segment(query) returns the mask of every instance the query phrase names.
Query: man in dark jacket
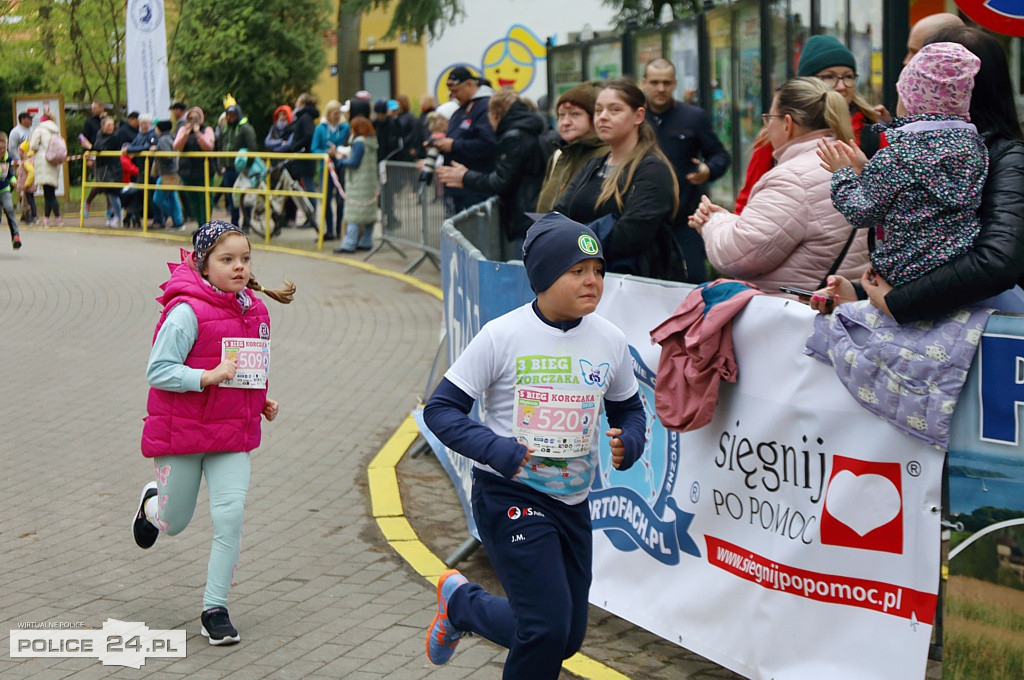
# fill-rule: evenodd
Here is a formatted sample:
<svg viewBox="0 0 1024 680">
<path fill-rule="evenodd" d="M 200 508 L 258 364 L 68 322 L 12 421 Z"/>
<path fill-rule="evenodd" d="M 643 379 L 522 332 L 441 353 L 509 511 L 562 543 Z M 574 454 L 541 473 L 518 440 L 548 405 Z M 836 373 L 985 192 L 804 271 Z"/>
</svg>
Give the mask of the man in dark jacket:
<svg viewBox="0 0 1024 680">
<path fill-rule="evenodd" d="M 436 147 L 444 154 L 446 166 L 456 162 L 478 172 L 489 173 L 494 170 L 496 147 L 495 134 L 487 116 L 490 97 L 493 93 L 492 89 L 480 85 L 477 78 L 465 67 L 455 67 L 448 76 L 447 84 L 450 94 L 460 105 L 450 119 L 446 138 L 436 141 Z M 491 194 L 472 191 L 464 188 L 445 187 L 445 209 L 449 216 L 487 199 Z"/>
<path fill-rule="evenodd" d="M 422 147 L 418 146 L 419 134 L 417 128 L 417 120 L 410 110 L 410 101 L 408 96 L 404 94 L 398 94 L 393 101 L 397 104 L 397 109 L 389 111 L 392 117 L 394 129 L 394 137 L 399 150 L 393 159 L 405 162 L 415 162 L 417 158 L 422 157 Z"/>
<path fill-rule="evenodd" d="M 304 93 L 297 98 L 295 105 L 293 121 L 285 128 L 284 136 L 292 135 L 291 143 L 283 146 L 279 151 L 293 153 L 309 153 L 314 131 L 319 122 L 320 115 L 317 106 L 317 100 L 312 94 Z M 312 192 L 317 190 L 316 174 L 318 162 L 310 160 L 296 160 L 290 162 L 288 166 L 290 175 L 301 183 L 304 190 Z M 316 200 L 311 198 L 314 212 L 316 208 Z M 306 226 L 315 227 L 314 223 Z"/>
<path fill-rule="evenodd" d="M 383 160 L 394 160 L 393 155 L 397 148 L 395 134 L 396 124 L 388 109 L 388 101 L 384 99 L 378 99 L 373 106 L 374 116 L 372 123 L 378 143 L 378 159 Z"/>
<path fill-rule="evenodd" d="M 237 152 L 243 148 L 252 151 L 256 150 L 256 137 L 255 130 L 246 117 L 242 117 L 242 109 L 237 104 L 227 107 L 225 114 L 225 125 L 217 139 L 216 150 L 221 151 Z M 222 178 L 222 187 L 232 187 L 237 179 L 238 174 L 235 168 L 233 157 L 224 157 L 217 159 L 219 167 L 218 171 Z M 231 223 L 239 227 L 239 206 L 235 204 L 232 193 L 224 193 L 225 208 L 231 213 Z M 250 212 L 247 208 L 244 212 L 243 231 L 249 231 Z"/>
<path fill-rule="evenodd" d="M 706 183 L 722 176 L 729 168 L 732 159 L 712 129 L 710 121 L 702 108 L 674 100 L 674 92 L 677 84 L 674 64 L 663 58 L 658 58 L 647 64 L 641 84 L 648 101 L 647 119 L 654 126 L 661 148 L 671 163 L 676 174 L 680 190 L 679 210 L 676 214 L 673 231 L 682 248 L 686 261 L 689 283 L 699 283 L 706 280 L 706 256 L 703 241 L 698 233 L 687 226 L 687 219 L 695 210 L 706 190 Z"/>
<path fill-rule="evenodd" d="M 437 170 L 438 178 L 447 186 L 454 185 L 482 195 L 495 194 L 500 197 L 500 221 L 503 233 L 501 259 L 521 259 L 525 235 L 532 221 L 526 214 L 535 210 L 544 174 L 544 161 L 539 139 L 546 126 L 542 116 L 529 110 L 521 101 L 514 90 L 504 89 L 494 94 L 489 103 L 489 123 L 496 128 L 497 142 L 497 157 L 494 170 L 489 172 L 471 170 L 457 162 Z"/>
<path fill-rule="evenodd" d="M 128 115 L 126 120 L 122 121 L 118 129 L 119 141 L 123 144 L 132 144 L 139 133 L 140 121 L 140 114 L 136 111 L 131 111 Z"/>
<path fill-rule="evenodd" d="M 83 148 L 88 149 L 92 149 L 101 127 L 101 119 L 105 110 L 105 104 L 100 99 L 94 99 L 91 103 L 91 114 L 85 121 L 83 126 L 82 135 L 85 139 L 87 143 L 83 143 Z M 84 210 L 85 217 L 89 216 L 90 205 L 95 196 L 105 192 L 102 188 L 93 187 L 86 198 Z"/>
</svg>

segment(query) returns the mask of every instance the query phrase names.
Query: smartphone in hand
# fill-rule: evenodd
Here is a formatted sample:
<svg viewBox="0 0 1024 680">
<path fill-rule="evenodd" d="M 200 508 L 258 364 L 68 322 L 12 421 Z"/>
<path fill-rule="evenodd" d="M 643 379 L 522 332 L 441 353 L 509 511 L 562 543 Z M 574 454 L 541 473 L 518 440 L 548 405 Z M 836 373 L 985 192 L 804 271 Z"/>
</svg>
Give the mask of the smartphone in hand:
<svg viewBox="0 0 1024 680">
<path fill-rule="evenodd" d="M 800 298 L 805 298 L 810 299 L 815 293 L 815 291 L 791 286 L 780 285 L 779 290 L 784 293 L 794 295 Z"/>
</svg>

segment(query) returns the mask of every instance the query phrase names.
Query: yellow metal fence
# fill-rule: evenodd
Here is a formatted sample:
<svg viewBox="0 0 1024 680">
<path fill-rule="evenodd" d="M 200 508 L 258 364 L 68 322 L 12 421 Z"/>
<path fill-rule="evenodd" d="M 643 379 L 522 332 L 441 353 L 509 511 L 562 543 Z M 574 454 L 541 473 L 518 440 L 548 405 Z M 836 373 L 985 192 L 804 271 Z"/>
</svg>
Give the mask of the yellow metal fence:
<svg viewBox="0 0 1024 680">
<path fill-rule="evenodd" d="M 214 193 L 228 193 L 233 194 L 250 193 L 262 196 L 265 204 L 265 217 L 264 240 L 269 244 L 274 229 L 270 200 L 272 196 L 291 197 L 302 197 L 321 200 L 317 210 L 318 249 L 323 249 L 325 210 L 329 175 L 327 154 L 266 152 L 258 151 L 246 151 L 246 157 L 262 159 L 268 169 L 268 182 L 266 187 L 253 187 L 243 191 L 232 186 L 211 186 L 210 162 L 204 163 L 204 182 L 203 186 L 177 185 L 167 185 L 151 183 L 149 159 L 163 157 L 217 159 L 228 159 L 231 167 L 239 153 L 230 151 L 198 152 L 185 152 L 145 151 L 131 154 L 133 158 L 143 159 L 139 169 L 143 182 L 132 181 L 132 186 L 143 191 L 142 230 L 148 232 L 149 200 L 152 192 L 157 190 L 180 192 L 200 192 L 204 193 L 205 215 L 211 215 L 210 195 Z M 316 161 L 320 162 L 321 190 L 317 192 L 274 189 L 269 186 L 270 162 L 281 159 Z M 79 228 L 84 227 L 86 195 L 91 188 L 122 190 L 126 185 L 120 182 L 103 182 L 87 179 L 90 174 L 89 162 L 84 162 L 82 177 L 82 195 L 79 216 Z M 87 151 L 86 158 L 121 156 L 121 151 Z"/>
</svg>

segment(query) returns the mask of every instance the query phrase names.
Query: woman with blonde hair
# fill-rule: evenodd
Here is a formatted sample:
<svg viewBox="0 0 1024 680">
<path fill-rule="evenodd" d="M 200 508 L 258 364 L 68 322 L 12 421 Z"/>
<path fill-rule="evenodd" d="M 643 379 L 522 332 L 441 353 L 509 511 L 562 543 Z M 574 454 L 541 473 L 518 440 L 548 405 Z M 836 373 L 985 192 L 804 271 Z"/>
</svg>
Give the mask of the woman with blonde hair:
<svg viewBox="0 0 1024 680">
<path fill-rule="evenodd" d="M 815 35 L 809 38 L 803 47 L 797 69 L 797 77 L 815 77 L 842 95 L 848 107 L 852 136 L 857 146 L 870 158 L 884 144 L 879 133 L 872 130 L 872 125 L 888 114 L 882 107 L 873 107 L 855 90 L 858 79 L 856 59 L 852 52 L 833 36 Z M 766 127 L 762 129 L 755 139 L 745 178 L 745 183 L 736 199 L 735 210 L 739 215 L 744 208 L 754 185 L 774 164 L 772 145 L 768 139 Z"/>
<path fill-rule="evenodd" d="M 678 181 L 669 162 L 660 149 L 655 132 L 646 120 L 645 95 L 631 78 L 617 78 L 607 82 L 598 94 L 594 108 L 594 124 L 598 137 L 609 146 L 610 152 L 589 161 L 572 181 L 555 205 L 554 210 L 593 228 L 605 247 L 607 271 L 671 280 L 685 280 L 686 272 L 681 250 L 672 233 L 672 220 L 679 207 Z"/>
<path fill-rule="evenodd" d="M 343 119 L 342 103 L 332 99 L 325 106 L 322 120 L 314 130 L 310 149 L 311 153 L 326 153 L 334 159 L 340 158 L 340 148 L 345 146 L 349 137 L 350 127 L 349 123 Z M 325 229 L 324 240 L 338 240 L 341 235 L 342 216 L 344 212 L 344 200 L 329 176 L 327 182 L 327 198 L 325 208 Z M 316 174 L 317 183 L 322 175 L 319 169 Z M 337 210 L 333 209 L 332 202 L 337 202 Z"/>
<path fill-rule="evenodd" d="M 763 117 L 776 165 L 755 184 L 742 217 L 714 204 L 705 195 L 699 208 L 689 219 L 689 224 L 703 235 L 709 261 L 721 273 L 753 283 L 768 293 L 779 292 L 779 285 L 818 290 L 827 277 L 838 272 L 847 275 L 859 274 L 868 262 L 866 231 L 856 232 L 832 204 L 829 172 L 822 167 L 816 151 L 818 140 L 849 140 L 853 136 L 847 105 L 843 96 L 818 78 L 794 78 L 778 89 L 770 110 Z"/>
</svg>

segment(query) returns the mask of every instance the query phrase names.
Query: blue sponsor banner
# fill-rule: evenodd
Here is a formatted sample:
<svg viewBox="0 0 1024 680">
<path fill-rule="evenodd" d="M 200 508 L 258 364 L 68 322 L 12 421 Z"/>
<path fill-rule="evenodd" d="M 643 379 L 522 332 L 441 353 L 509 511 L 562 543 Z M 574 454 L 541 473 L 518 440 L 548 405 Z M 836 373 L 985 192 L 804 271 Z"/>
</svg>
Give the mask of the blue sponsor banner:
<svg viewBox="0 0 1024 680">
<path fill-rule="evenodd" d="M 444 320 L 447 338 L 447 352 L 449 365 L 457 358 L 484 324 L 532 300 L 533 295 L 522 265 L 489 261 L 468 249 L 466 241 L 461 243 L 445 228 L 441 240 L 442 286 L 444 294 Z M 472 477 L 473 461 L 447 449 L 424 424 L 421 410 L 417 409 L 413 414 L 420 432 L 453 482 L 463 508 L 470 534 L 479 539 L 471 507 Z M 472 414 L 479 420 L 478 404 Z"/>
<path fill-rule="evenodd" d="M 1024 405 L 1024 317 L 995 315 L 989 320 L 953 419 L 948 464 L 949 514 L 952 525 L 949 544 L 949 573 L 944 608 L 948 612 L 943 631 L 943 677 L 1006 678 L 1006 669 L 1024 667 L 1024 645 L 998 642 L 1019 638 L 1019 631 L 1014 623 L 1020 615 L 1019 603 L 1024 597 L 1024 450 L 1021 444 L 1021 409 Z M 966 618 L 959 612 L 972 612 Z"/>
</svg>

